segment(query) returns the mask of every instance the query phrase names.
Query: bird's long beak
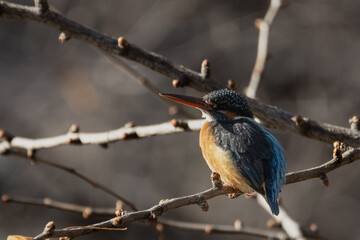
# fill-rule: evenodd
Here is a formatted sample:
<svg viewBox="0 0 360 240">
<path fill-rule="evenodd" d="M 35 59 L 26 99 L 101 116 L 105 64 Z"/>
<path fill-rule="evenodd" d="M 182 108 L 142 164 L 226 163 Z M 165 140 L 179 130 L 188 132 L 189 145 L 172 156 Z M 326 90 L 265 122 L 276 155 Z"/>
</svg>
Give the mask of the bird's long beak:
<svg viewBox="0 0 360 240">
<path fill-rule="evenodd" d="M 188 106 L 202 110 L 210 110 L 212 109 L 210 105 L 208 104 L 201 98 L 187 96 L 174 94 L 170 94 L 160 93 L 159 95 L 162 97 Z"/>
</svg>

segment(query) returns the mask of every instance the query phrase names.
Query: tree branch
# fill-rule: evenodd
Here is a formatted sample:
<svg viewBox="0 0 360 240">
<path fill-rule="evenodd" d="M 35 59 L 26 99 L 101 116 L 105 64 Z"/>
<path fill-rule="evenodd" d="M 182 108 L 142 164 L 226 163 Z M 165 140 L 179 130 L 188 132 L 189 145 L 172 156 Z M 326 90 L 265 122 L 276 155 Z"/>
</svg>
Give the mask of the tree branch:
<svg viewBox="0 0 360 240">
<path fill-rule="evenodd" d="M 328 173 L 347 164 L 349 164 L 360 159 L 360 148 L 355 148 L 347 151 L 342 154 L 340 158 L 336 157 L 335 157 L 329 161 L 319 166 L 300 171 L 293 172 L 287 173 L 286 178 L 286 184 L 290 184 L 299 182 L 314 178 L 324 178 L 324 174 Z"/>
<path fill-rule="evenodd" d="M 305 240 L 304 236 L 302 232 L 301 227 L 296 221 L 289 216 L 289 215 L 281 205 L 279 206 L 280 210 L 279 215 L 273 215 L 270 208 L 269 208 L 268 204 L 265 200 L 261 195 L 257 193 L 255 196 L 256 196 L 256 200 L 258 204 L 262 207 L 271 215 L 273 219 L 275 219 L 276 223 L 281 225 L 281 226 L 289 236 L 292 239 L 301 240 Z"/>
<path fill-rule="evenodd" d="M 121 201 L 128 206 L 133 210 L 138 210 L 136 206 L 131 202 L 118 194 L 109 188 L 96 182 L 90 178 L 80 173 L 74 169 L 63 165 L 61 164 L 52 162 L 45 159 L 34 156 L 29 157 L 28 155 L 22 152 L 13 150 L 11 150 L 7 152 L 10 154 L 15 155 L 22 158 L 29 159 L 32 161 L 36 162 L 40 162 L 52 167 L 56 168 L 69 173 L 81 179 L 91 185 L 92 187 L 97 188 L 103 191 Z"/>
<path fill-rule="evenodd" d="M 54 11 L 49 10 L 44 14 L 39 14 L 36 8 L 22 5 L 9 3 L 2 1 L 0 3 L 0 16 L 23 20 L 40 22 L 58 30 L 66 32 L 69 36 L 85 42 L 113 55 L 121 56 L 139 63 L 165 75 L 183 82 L 178 86 L 189 86 L 199 91 L 206 92 L 225 87 L 210 79 L 205 80 L 201 74 L 174 63 L 162 56 L 140 48 L 126 41 L 125 45 L 119 44 L 118 40 L 81 25 L 69 19 Z M 249 99 L 250 105 L 254 113 L 261 121 L 264 126 L 272 128 L 285 130 L 297 134 L 329 143 L 331 143 L 338 140 L 354 147 L 360 147 L 360 132 L 351 129 L 314 121 L 306 118 L 296 118 L 299 116 L 253 99 Z M 265 16 L 265 19 L 271 19 L 271 14 L 269 17 Z"/>
<path fill-rule="evenodd" d="M 2 194 L 2 201 L 6 203 L 15 203 L 29 205 L 44 207 L 49 208 L 82 214 L 83 218 L 88 218 L 91 216 L 108 216 L 106 217 L 114 216 L 116 209 L 114 208 L 97 208 L 81 205 L 59 201 L 54 200 L 49 198 L 40 199 L 36 198 L 20 196 L 13 196 L 6 194 Z"/>
<path fill-rule="evenodd" d="M 29 21 L 34 21 L 42 23 L 61 31 L 65 31 L 73 38 L 86 42 L 91 45 L 95 46 L 106 52 L 124 57 L 130 60 L 138 62 L 151 69 L 174 79 L 176 78 L 184 81 L 188 81 L 188 85 L 200 91 L 210 91 L 216 88 L 220 88 L 220 85 L 213 81 L 209 81 L 205 84 L 200 74 L 196 72 L 179 65 L 175 64 L 164 57 L 149 51 L 140 48 L 132 44 L 128 43 L 123 46 L 118 43 L 118 40 L 81 25 L 69 19 L 54 11 L 49 10 L 45 14 L 41 15 L 37 12 L 37 8 L 14 4 L 1 1 L 0 4 L 0 13 L 3 17 L 12 18 Z"/>
<path fill-rule="evenodd" d="M 136 71 L 116 56 L 113 55 L 107 52 L 101 51 L 100 51 L 112 64 L 131 79 L 135 81 L 139 84 L 143 86 L 155 97 L 163 103 L 164 103 L 164 105 L 168 107 L 168 113 L 172 116 L 178 114 L 186 118 L 194 119 L 195 117 L 187 111 L 177 105 L 174 105 L 173 103 L 159 95 L 160 91 L 160 90 L 153 85 L 145 76 L 143 76 Z"/>
<path fill-rule="evenodd" d="M 269 30 L 272 23 L 281 5 L 281 0 L 271 0 L 270 6 L 264 18 L 265 19 L 257 19 L 255 22 L 256 27 L 259 29 L 259 33 L 258 48 L 256 60 L 251 77 L 249 84 L 246 91 L 246 95 L 251 98 L 255 98 L 260 79 L 265 66 L 268 50 Z"/>
<path fill-rule="evenodd" d="M 157 223 L 167 227 L 170 227 L 183 230 L 194 231 L 198 231 L 203 232 L 209 234 L 238 234 L 256 236 L 267 238 L 269 237 L 279 239 L 283 239 L 287 237 L 287 235 L 281 231 L 265 230 L 256 228 L 248 227 L 240 226 L 242 227 L 235 227 L 231 225 L 223 225 L 205 224 L 190 222 L 179 221 L 170 219 L 159 219 Z M 115 208 L 96 208 L 88 206 L 80 205 L 64 202 L 54 200 L 47 198 L 42 199 L 32 198 L 21 196 L 13 196 L 5 194 L 2 197 L 2 201 L 6 203 L 16 203 L 21 204 L 38 206 L 76 213 L 82 214 L 83 218 L 88 218 L 92 216 L 106 216 L 110 217 L 115 215 Z"/>
<path fill-rule="evenodd" d="M 102 230 L 98 228 L 109 228 L 118 227 L 139 220 L 156 220 L 157 217 L 168 211 L 185 206 L 195 204 L 203 206 L 206 201 L 217 196 L 226 194 L 233 193 L 234 189 L 230 187 L 225 187 L 217 188 L 218 184 L 214 183 L 214 187 L 205 191 L 191 195 L 167 200 L 163 200 L 158 204 L 149 209 L 135 212 L 123 212 L 123 215 L 103 222 L 87 226 L 67 229 L 56 230 L 50 233 L 43 233 L 34 238 L 39 240 L 42 239 L 59 237 L 64 236 L 72 238 Z M 288 173 L 286 176 L 286 184 L 294 183 L 314 178 L 321 178 L 325 174 L 338 168 L 346 164 L 349 164 L 360 159 L 360 149 L 350 149 L 340 156 L 336 157 L 324 164 L 317 167 L 307 169 L 295 172 Z M 90 227 L 97 227 L 95 229 Z"/>
<path fill-rule="evenodd" d="M 97 144 L 99 145 L 111 143 L 116 141 L 147 137 L 158 135 L 163 135 L 187 131 L 199 131 L 204 121 L 203 119 L 193 120 L 176 120 L 174 119 L 170 121 L 152 125 L 142 126 L 128 126 L 104 132 L 94 133 L 82 133 L 78 131 L 73 131 L 69 130 L 69 132 L 65 134 L 47 138 L 33 139 L 21 137 L 15 137 L 3 130 L 0 130 L 0 138 L 4 140 L 0 145 L 0 153 L 5 153 L 11 149 L 18 148 L 34 151 L 35 150 L 54 147 L 67 144 Z"/>
</svg>

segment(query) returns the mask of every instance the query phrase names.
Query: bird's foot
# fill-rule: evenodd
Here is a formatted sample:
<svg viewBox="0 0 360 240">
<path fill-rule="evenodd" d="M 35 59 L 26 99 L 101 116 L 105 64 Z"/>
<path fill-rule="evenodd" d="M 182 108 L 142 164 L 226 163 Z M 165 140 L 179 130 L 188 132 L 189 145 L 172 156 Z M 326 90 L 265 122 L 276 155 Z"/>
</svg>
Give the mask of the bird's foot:
<svg viewBox="0 0 360 240">
<path fill-rule="evenodd" d="M 245 197 L 248 199 L 251 199 L 256 198 L 257 194 L 256 196 L 256 192 L 251 192 L 253 193 L 245 193 Z"/>
<path fill-rule="evenodd" d="M 227 194 L 227 197 L 230 199 L 234 199 L 238 197 L 243 193 L 239 192 L 233 192 L 235 193 L 231 193 Z"/>
<path fill-rule="evenodd" d="M 243 194 L 240 190 L 235 188 L 232 186 L 228 184 L 224 184 L 223 187 L 226 188 L 230 188 L 233 190 L 231 191 L 233 192 L 229 193 L 226 194 L 228 198 L 233 199 L 238 197 Z"/>
<path fill-rule="evenodd" d="M 223 183 L 220 176 L 217 172 L 212 172 L 210 178 L 212 182 L 213 187 L 217 189 L 221 189 L 223 187 Z"/>
</svg>

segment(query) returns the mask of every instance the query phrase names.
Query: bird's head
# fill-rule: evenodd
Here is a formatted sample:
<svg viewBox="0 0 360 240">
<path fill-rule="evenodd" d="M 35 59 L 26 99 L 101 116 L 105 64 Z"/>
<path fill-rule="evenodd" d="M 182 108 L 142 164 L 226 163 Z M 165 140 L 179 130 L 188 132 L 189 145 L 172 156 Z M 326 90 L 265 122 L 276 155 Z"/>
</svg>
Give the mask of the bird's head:
<svg viewBox="0 0 360 240">
<path fill-rule="evenodd" d="M 161 93 L 160 96 L 183 104 L 192 107 L 196 108 L 202 111 L 206 118 L 210 121 L 216 119 L 216 120 L 225 119 L 224 115 L 228 118 L 234 118 L 237 116 L 253 118 L 253 114 L 248 104 L 246 97 L 242 94 L 232 90 L 224 89 L 216 90 L 207 94 L 202 98 L 193 97 L 181 95 L 173 94 L 167 94 Z"/>
</svg>

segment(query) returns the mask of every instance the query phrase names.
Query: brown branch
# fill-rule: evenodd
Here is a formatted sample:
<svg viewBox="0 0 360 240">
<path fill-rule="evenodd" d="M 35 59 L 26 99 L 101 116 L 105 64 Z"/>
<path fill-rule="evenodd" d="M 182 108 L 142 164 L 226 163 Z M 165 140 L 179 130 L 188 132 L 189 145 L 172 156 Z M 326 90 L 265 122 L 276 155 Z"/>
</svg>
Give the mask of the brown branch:
<svg viewBox="0 0 360 240">
<path fill-rule="evenodd" d="M 200 91 L 210 91 L 213 89 L 218 88 L 221 86 L 213 81 L 209 81 L 205 84 L 200 74 L 196 72 L 179 65 L 177 65 L 162 56 L 140 48 L 132 44 L 128 43 L 123 45 L 119 44 L 118 40 L 81 25 L 69 19 L 54 11 L 50 10 L 42 15 L 39 14 L 36 7 L 31 7 L 0 1 L 0 14 L 4 17 L 30 21 L 34 21 L 42 23 L 61 31 L 64 31 L 73 38 L 80 40 L 97 47 L 104 51 L 112 54 L 121 56 L 140 63 L 160 73 L 170 77 L 173 79 L 181 79 L 188 82 L 190 86 Z"/>
<path fill-rule="evenodd" d="M 281 231 L 267 230 L 239 225 L 237 219 L 234 223 L 234 225 L 219 225 L 208 223 L 200 223 L 181 221 L 170 219 L 162 218 L 157 220 L 156 226 L 162 225 L 168 227 L 182 230 L 202 232 L 208 234 L 235 234 L 248 235 L 268 238 L 269 237 L 280 239 L 288 238 L 287 234 Z M 96 208 L 88 206 L 75 204 L 53 200 L 48 198 L 40 199 L 21 196 L 13 196 L 5 194 L 2 197 L 2 201 L 6 203 L 14 203 L 44 207 L 81 214 L 84 218 L 88 218 L 92 216 L 107 216 L 109 217 L 114 216 L 115 208 Z M 325 239 L 312 232 L 304 231 L 304 236 L 319 239 Z"/>
<path fill-rule="evenodd" d="M 59 201 L 54 200 L 49 198 L 40 199 L 36 198 L 20 196 L 14 196 L 6 194 L 2 194 L 2 201 L 6 203 L 15 203 L 29 205 L 37 206 L 55 209 L 65 211 L 76 213 L 81 213 L 84 218 L 88 218 L 91 216 L 114 216 L 116 209 L 114 208 L 98 208 L 81 205 Z"/>
<path fill-rule="evenodd" d="M 232 225 L 223 225 L 211 224 L 201 223 L 187 222 L 179 221 L 168 219 L 162 219 L 158 221 L 158 222 L 167 227 L 184 230 L 191 231 L 203 232 L 207 234 L 237 234 L 244 235 L 255 236 L 268 239 L 284 239 L 289 238 L 287 234 L 281 231 L 273 230 L 269 230 L 243 226 L 240 227 L 239 229 Z"/>
<path fill-rule="evenodd" d="M 201 74 L 174 63 L 162 56 L 140 48 L 126 41 L 126 44 L 119 44 L 118 40 L 81 25 L 78 23 L 70 20 L 58 13 L 50 10 L 43 14 L 39 14 L 36 8 L 17 4 L 8 3 L 0 1 L 0 16 L 29 21 L 34 21 L 42 23 L 66 33 L 67 35 L 99 48 L 104 51 L 117 56 L 121 56 L 139 63 L 167 76 L 182 82 L 179 86 L 186 85 L 202 92 L 207 92 L 224 87 L 210 79 L 204 80 Z M 292 120 L 296 115 L 293 114 L 253 99 L 248 99 L 254 113 L 261 121 L 264 126 L 284 130 L 304 136 L 326 142 L 331 143 L 338 140 L 354 147 L 360 147 L 360 132 L 351 129 L 314 121 L 306 118 L 302 118 L 305 124 L 301 125 L 296 121 Z M 271 19 L 271 15 L 267 15 L 264 19 Z"/>
<path fill-rule="evenodd" d="M 40 240 L 48 238 L 53 238 L 60 237 L 64 236 L 72 238 L 87 234 L 94 232 L 99 231 L 99 229 L 92 229 L 88 227 L 107 228 L 114 228 L 122 226 L 135 221 L 142 220 L 148 220 L 153 221 L 159 216 L 166 212 L 183 206 L 195 204 L 199 204 L 202 202 L 220 195 L 233 192 L 233 189 L 229 187 L 224 187 L 220 189 L 212 188 L 202 192 L 195 194 L 191 195 L 167 200 L 163 200 L 158 204 L 149 209 L 135 212 L 124 212 L 123 215 L 110 219 L 106 221 L 83 227 L 74 228 L 70 229 L 64 229 L 56 230 L 49 234 L 42 233 L 33 239 Z"/>
<path fill-rule="evenodd" d="M 263 237 L 266 238 L 270 237 L 275 238 L 282 239 L 288 236 L 282 232 L 266 230 L 255 228 L 240 226 L 242 227 L 235 227 L 231 225 L 225 225 L 203 224 L 190 222 L 178 221 L 170 219 L 159 219 L 156 223 L 168 227 L 179 229 L 193 231 L 198 231 L 203 232 L 209 234 L 239 234 Z M 115 215 L 115 208 L 96 208 L 88 206 L 80 205 L 64 202 L 53 200 L 48 198 L 40 199 L 21 196 L 13 196 L 5 194 L 2 197 L 2 201 L 6 203 L 14 203 L 37 206 L 56 209 L 59 210 L 82 214 L 83 218 L 88 218 L 92 216 L 106 216 L 110 217 Z"/>
<path fill-rule="evenodd" d="M 360 148 L 355 148 L 347 151 L 343 153 L 341 158 L 340 159 L 336 157 L 335 157 L 329 161 L 319 166 L 300 171 L 295 172 L 291 172 L 286 175 L 286 184 L 290 184 L 299 182 L 314 178 L 320 178 L 324 176 L 324 174 L 328 173 L 334 170 L 347 164 L 349 164 L 360 159 Z"/>
<path fill-rule="evenodd" d="M 139 84 L 143 86 L 155 97 L 163 103 L 168 109 L 169 116 L 170 115 L 174 115 L 178 114 L 186 118 L 194 119 L 195 117 L 187 111 L 177 105 L 171 104 L 173 103 L 159 95 L 160 91 L 157 87 L 156 87 L 144 76 L 140 74 L 120 59 L 118 57 L 111 54 L 107 52 L 101 51 L 100 51 L 107 59 L 123 73 L 131 79 L 135 81 Z"/>
<path fill-rule="evenodd" d="M 281 5 L 281 0 L 271 0 L 270 6 L 264 18 L 265 19 L 257 19 L 255 22 L 256 27 L 259 29 L 259 35 L 257 55 L 255 63 L 249 84 L 246 91 L 246 95 L 251 98 L 255 98 L 257 89 L 259 84 L 262 73 L 264 69 L 268 51 L 269 30 L 272 23 Z"/>
<path fill-rule="evenodd" d="M 128 206 L 133 210 L 138 210 L 136 206 L 131 202 L 118 194 L 109 188 L 96 182 L 90 178 L 80 173 L 74 169 L 63 165 L 61 164 L 52 162 L 42 158 L 40 158 L 36 156 L 31 156 L 30 160 L 36 163 L 40 162 L 52 167 L 56 168 L 74 175 L 75 176 L 81 179 L 89 184 L 95 188 L 97 188 L 107 193 L 112 196 L 121 201 Z M 20 151 L 11 150 L 6 153 L 11 154 L 18 156 L 22 158 L 29 159 L 28 155 Z"/>
<path fill-rule="evenodd" d="M 42 233 L 33 239 L 39 240 L 49 238 L 64 237 L 68 237 L 72 238 L 98 231 L 101 229 L 95 229 L 90 227 L 105 228 L 112 228 L 121 226 L 135 221 L 144 220 L 150 220 L 152 221 L 164 213 L 171 210 L 185 206 L 195 204 L 200 205 L 210 199 L 220 195 L 234 193 L 234 189 L 230 187 L 222 187 L 216 183 L 219 181 L 216 178 L 213 183 L 214 187 L 205 191 L 191 195 L 167 200 L 161 200 L 159 204 L 154 206 L 150 209 L 133 212 L 123 212 L 123 215 L 108 220 L 103 222 L 83 227 L 67 229 L 56 230 L 51 233 Z M 286 174 L 286 184 L 289 184 L 303 181 L 314 178 L 320 178 L 323 174 L 334 170 L 346 164 L 349 164 L 360 159 L 360 149 L 351 149 L 342 154 L 341 158 L 335 158 L 324 164 L 316 167 Z"/>
</svg>

